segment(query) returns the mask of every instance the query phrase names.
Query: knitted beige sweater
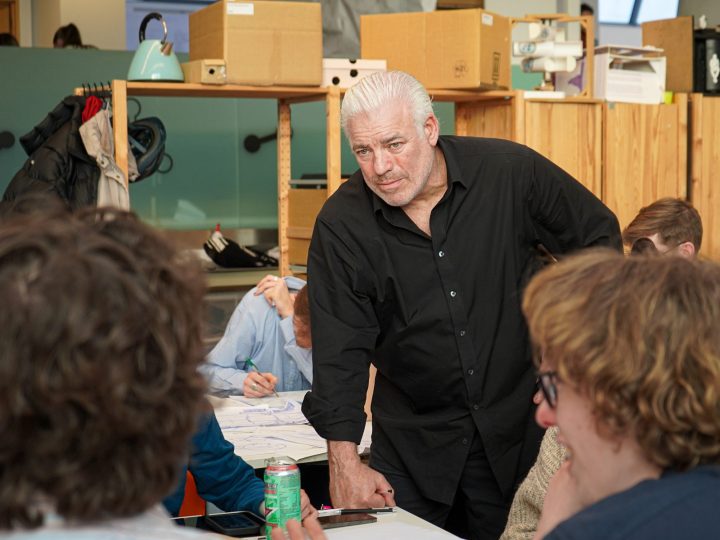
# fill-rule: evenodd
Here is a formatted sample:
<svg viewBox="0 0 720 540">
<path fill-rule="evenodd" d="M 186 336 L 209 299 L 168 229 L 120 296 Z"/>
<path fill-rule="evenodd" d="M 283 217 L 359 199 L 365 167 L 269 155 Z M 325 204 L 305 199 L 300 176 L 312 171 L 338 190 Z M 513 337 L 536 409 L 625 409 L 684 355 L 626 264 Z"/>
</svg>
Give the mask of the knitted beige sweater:
<svg viewBox="0 0 720 540">
<path fill-rule="evenodd" d="M 537 460 L 520 486 L 514 498 L 509 514 L 508 522 L 500 540 L 531 540 L 536 530 L 549 480 L 560 467 L 565 458 L 565 450 L 557 441 L 557 428 L 553 427 L 547 430 L 542 442 Z"/>
</svg>

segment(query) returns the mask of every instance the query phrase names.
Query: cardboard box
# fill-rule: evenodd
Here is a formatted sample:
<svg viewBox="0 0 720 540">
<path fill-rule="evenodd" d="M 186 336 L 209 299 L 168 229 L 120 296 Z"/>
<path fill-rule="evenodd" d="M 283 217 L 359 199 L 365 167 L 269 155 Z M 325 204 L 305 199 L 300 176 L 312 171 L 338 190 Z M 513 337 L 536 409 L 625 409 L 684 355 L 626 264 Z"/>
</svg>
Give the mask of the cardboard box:
<svg viewBox="0 0 720 540">
<path fill-rule="evenodd" d="M 595 49 L 595 97 L 609 101 L 635 103 L 659 104 L 664 102 L 666 60 L 661 49 L 652 50 L 619 46 L 603 46 Z"/>
<path fill-rule="evenodd" d="M 693 91 L 693 16 L 685 16 L 672 19 L 660 20 L 642 23 L 642 40 L 643 44 L 663 49 L 666 57 L 666 90 L 676 92 L 689 93 Z"/>
<path fill-rule="evenodd" d="M 464 88 L 505 89 L 510 88 L 510 22 L 508 18 L 479 9 L 428 12 L 368 15 L 361 16 L 361 58 L 366 59 L 387 59 L 387 70 L 401 70 L 410 73 L 428 88 L 460 89 Z"/>
<path fill-rule="evenodd" d="M 382 72 L 386 71 L 387 64 L 385 60 L 364 60 L 333 58 L 325 58 L 323 61 L 323 79 L 322 86 L 336 86 L 340 88 L 349 88 L 355 84 L 364 77 L 377 72 Z"/>
<path fill-rule="evenodd" d="M 183 72 L 185 82 L 190 83 L 212 84 L 219 85 L 226 84 L 227 81 L 225 61 L 221 59 L 203 59 L 182 63 L 181 65 Z"/>
<path fill-rule="evenodd" d="M 319 86 L 322 80 L 322 31 L 321 8 L 319 3 L 302 2 L 222 0 L 190 14 L 189 22 L 190 36 L 190 61 L 208 58 L 222 58 L 226 61 L 227 83 L 258 85 L 302 85 Z"/>
</svg>

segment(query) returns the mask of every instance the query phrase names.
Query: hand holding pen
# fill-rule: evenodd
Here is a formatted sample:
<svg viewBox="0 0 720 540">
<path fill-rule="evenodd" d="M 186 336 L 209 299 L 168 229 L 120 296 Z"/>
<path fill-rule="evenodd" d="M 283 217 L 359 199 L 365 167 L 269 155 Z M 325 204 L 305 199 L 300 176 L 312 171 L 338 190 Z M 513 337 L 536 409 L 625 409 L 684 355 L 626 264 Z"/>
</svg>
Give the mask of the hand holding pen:
<svg viewBox="0 0 720 540">
<path fill-rule="evenodd" d="M 246 397 L 257 398 L 265 397 L 272 394 L 276 397 L 280 397 L 275 390 L 278 378 L 271 373 L 261 373 L 260 371 L 251 359 L 247 358 L 245 364 L 248 374 L 243 384 L 243 393 Z"/>
</svg>

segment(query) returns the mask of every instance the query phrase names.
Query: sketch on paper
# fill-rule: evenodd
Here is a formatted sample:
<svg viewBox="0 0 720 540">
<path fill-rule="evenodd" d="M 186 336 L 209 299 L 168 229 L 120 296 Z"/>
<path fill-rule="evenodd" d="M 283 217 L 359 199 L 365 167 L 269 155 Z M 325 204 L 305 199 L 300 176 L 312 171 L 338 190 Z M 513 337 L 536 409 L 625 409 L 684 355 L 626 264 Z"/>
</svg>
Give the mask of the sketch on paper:
<svg viewBox="0 0 720 540">
<path fill-rule="evenodd" d="M 302 413 L 300 403 L 292 400 L 284 400 L 276 406 L 266 405 L 237 405 L 217 408 L 215 412 L 222 430 L 246 427 L 269 426 L 277 426 L 297 424 L 306 424 L 307 420 Z"/>
</svg>

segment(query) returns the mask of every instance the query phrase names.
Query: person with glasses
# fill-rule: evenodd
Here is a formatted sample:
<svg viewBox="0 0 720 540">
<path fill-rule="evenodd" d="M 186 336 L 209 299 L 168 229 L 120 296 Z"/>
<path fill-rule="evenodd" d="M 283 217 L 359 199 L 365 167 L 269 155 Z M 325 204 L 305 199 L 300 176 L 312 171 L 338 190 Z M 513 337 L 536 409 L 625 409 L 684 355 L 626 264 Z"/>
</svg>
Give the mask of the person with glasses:
<svg viewBox="0 0 720 540">
<path fill-rule="evenodd" d="M 687 201 L 676 198 L 662 198 L 641 209 L 637 215 L 623 231 L 622 235 L 625 246 L 632 255 L 665 254 L 694 259 L 699 253 L 702 241 L 703 227 L 701 218 L 697 210 Z M 566 451 L 557 441 L 557 429 L 551 426 L 546 432 L 541 445 L 537 460 L 516 492 L 501 540 L 529 540 L 534 537 L 537 527 L 549 481 L 558 470 L 565 459 Z M 542 399 L 541 390 L 539 386 L 533 401 L 538 405 Z"/>
<path fill-rule="evenodd" d="M 541 427 L 557 426 L 557 439 L 566 450 L 566 458 L 549 484 L 535 538 L 560 539 L 631 538 L 639 540 L 661 538 L 711 538 L 720 531 L 720 513 L 716 512 L 720 491 L 720 273 L 718 264 L 677 257 L 624 257 L 603 249 L 574 256 L 540 273 L 529 285 L 522 304 L 533 342 L 543 355 L 538 378 L 542 399 L 535 416 Z"/>
</svg>

